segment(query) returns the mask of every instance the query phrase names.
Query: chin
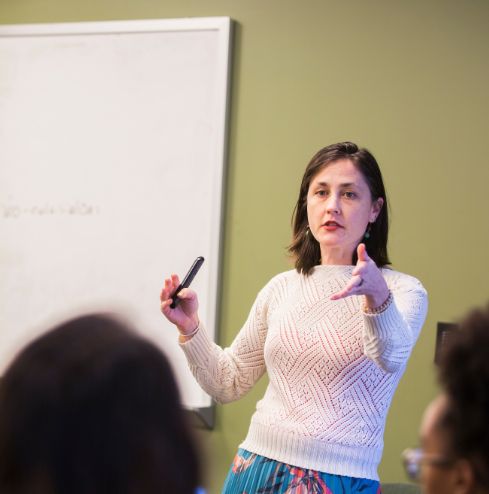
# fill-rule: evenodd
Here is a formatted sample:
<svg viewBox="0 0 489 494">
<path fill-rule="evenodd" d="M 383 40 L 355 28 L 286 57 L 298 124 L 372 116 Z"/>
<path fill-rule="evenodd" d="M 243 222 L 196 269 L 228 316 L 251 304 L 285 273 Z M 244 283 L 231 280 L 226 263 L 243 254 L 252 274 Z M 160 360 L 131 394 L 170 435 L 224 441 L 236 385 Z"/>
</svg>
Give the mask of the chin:
<svg viewBox="0 0 489 494">
<path fill-rule="evenodd" d="M 321 247 L 328 248 L 348 249 L 349 246 L 343 242 L 339 241 L 338 239 L 330 238 L 322 238 L 322 239 L 318 241 Z"/>
</svg>

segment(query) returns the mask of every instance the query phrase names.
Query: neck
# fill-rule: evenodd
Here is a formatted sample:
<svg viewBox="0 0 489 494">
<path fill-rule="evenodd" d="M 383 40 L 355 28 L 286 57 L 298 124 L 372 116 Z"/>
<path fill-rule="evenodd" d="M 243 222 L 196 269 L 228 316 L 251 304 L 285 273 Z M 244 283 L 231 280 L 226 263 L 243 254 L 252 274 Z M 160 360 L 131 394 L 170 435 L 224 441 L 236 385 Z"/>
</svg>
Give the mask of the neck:
<svg viewBox="0 0 489 494">
<path fill-rule="evenodd" d="M 348 249 L 336 248 L 331 248 L 321 248 L 321 265 L 352 265 L 352 251 Z"/>
</svg>

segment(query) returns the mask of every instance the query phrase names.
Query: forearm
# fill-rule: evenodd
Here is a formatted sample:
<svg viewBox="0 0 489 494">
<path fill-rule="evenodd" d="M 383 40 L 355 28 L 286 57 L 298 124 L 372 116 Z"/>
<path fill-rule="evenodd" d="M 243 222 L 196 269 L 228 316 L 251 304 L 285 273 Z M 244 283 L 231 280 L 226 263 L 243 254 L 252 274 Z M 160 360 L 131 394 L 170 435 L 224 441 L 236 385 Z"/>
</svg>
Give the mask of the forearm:
<svg viewBox="0 0 489 494">
<path fill-rule="evenodd" d="M 259 348 L 247 348 L 246 342 L 243 342 L 243 335 L 238 336 L 239 341 L 234 343 L 232 347 L 223 349 L 213 342 L 209 337 L 201 324 L 197 331 L 191 338 L 184 341 L 180 341 L 180 345 L 186 355 L 191 371 L 201 387 L 218 402 L 225 403 L 239 399 L 247 393 L 263 374 L 265 370 L 265 365 L 262 352 Z M 241 355 L 239 348 L 243 351 Z"/>
<path fill-rule="evenodd" d="M 406 364 L 420 331 L 426 315 L 427 305 L 426 292 L 420 289 L 417 293 L 413 293 L 406 297 L 406 295 L 399 296 L 397 301 L 394 293 L 392 299 L 385 309 L 380 312 L 370 312 L 364 308 L 363 316 L 364 320 L 364 349 L 365 355 L 374 361 L 387 372 L 395 372 Z"/>
</svg>

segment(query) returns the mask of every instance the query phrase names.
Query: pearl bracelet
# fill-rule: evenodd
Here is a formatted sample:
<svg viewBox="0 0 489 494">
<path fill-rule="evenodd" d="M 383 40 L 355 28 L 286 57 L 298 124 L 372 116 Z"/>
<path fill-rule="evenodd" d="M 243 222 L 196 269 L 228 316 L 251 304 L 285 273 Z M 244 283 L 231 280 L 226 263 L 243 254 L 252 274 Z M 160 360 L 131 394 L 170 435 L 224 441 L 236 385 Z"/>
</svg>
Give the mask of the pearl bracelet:
<svg viewBox="0 0 489 494">
<path fill-rule="evenodd" d="M 363 312 L 367 314 L 379 314 L 383 312 L 390 306 L 393 301 L 393 297 L 392 292 L 389 291 L 389 294 L 387 298 L 380 306 L 373 308 L 371 308 L 365 305 L 363 307 Z"/>
</svg>

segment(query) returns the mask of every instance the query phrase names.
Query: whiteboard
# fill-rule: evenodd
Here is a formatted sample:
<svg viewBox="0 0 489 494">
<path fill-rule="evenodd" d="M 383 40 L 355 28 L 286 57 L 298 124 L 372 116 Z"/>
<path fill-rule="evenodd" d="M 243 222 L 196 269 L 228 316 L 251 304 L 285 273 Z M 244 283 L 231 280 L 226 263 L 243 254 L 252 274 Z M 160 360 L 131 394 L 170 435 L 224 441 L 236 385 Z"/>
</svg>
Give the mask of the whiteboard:
<svg viewBox="0 0 489 494">
<path fill-rule="evenodd" d="M 205 262 L 192 285 L 199 292 L 200 316 L 212 338 L 216 336 L 221 249 L 223 192 L 226 150 L 226 120 L 230 57 L 230 18 L 206 18 L 0 26 L 0 373 L 4 370 L 19 348 L 49 325 L 86 311 L 114 311 L 124 316 L 161 347 L 169 357 L 177 374 L 184 405 L 191 409 L 211 406 L 211 399 L 198 386 L 188 370 L 183 352 L 177 346 L 177 331 L 159 312 L 159 294 L 164 278 L 173 272 L 183 276 L 197 256 L 205 256 Z"/>
</svg>

